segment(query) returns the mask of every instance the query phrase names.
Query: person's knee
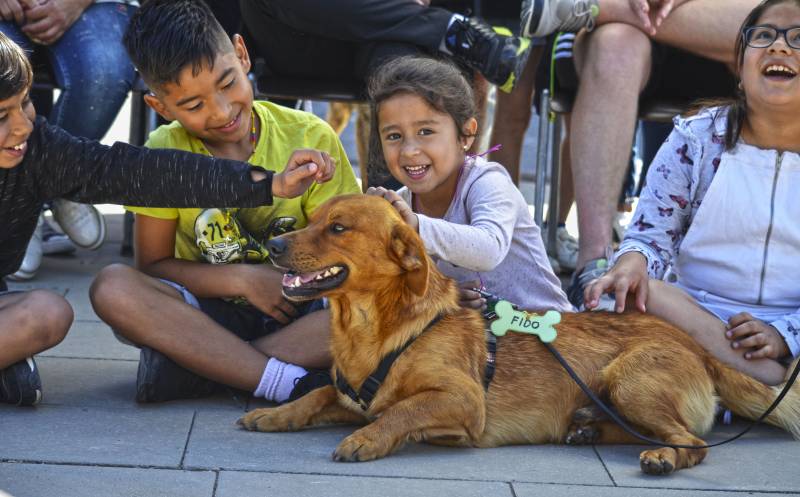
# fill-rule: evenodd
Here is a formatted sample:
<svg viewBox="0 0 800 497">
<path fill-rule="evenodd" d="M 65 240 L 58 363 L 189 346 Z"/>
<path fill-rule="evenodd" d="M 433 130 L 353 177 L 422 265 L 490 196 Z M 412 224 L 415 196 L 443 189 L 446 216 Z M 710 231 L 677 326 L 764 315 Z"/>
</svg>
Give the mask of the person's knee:
<svg viewBox="0 0 800 497">
<path fill-rule="evenodd" d="M 599 27 L 584 39 L 585 49 L 578 51 L 583 55 L 579 57 L 579 72 L 582 78 L 618 79 L 635 77 L 639 74 L 643 74 L 645 69 L 649 69 L 651 58 L 651 41 L 647 36 L 635 27 L 621 23 L 611 23 Z"/>
<path fill-rule="evenodd" d="M 58 344 L 65 338 L 74 318 L 73 310 L 65 298 L 60 295 L 44 290 L 33 290 L 25 295 L 16 307 L 13 317 L 14 326 L 25 332 L 27 340 L 30 340 L 37 350 L 46 350 Z"/>
<path fill-rule="evenodd" d="M 98 274 L 90 287 L 89 294 L 90 300 L 95 311 L 105 321 L 113 312 L 119 312 L 134 293 L 134 282 L 139 272 L 133 268 L 123 264 L 112 264 L 102 269 Z"/>
</svg>

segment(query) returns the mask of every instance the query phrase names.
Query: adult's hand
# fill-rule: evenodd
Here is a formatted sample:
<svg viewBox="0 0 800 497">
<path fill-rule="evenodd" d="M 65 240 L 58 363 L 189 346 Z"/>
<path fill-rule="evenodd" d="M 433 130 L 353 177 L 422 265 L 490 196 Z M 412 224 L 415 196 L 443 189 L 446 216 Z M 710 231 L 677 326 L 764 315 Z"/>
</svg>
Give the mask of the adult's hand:
<svg viewBox="0 0 800 497">
<path fill-rule="evenodd" d="M 630 6 L 632 10 L 638 18 L 641 23 L 641 28 L 648 34 L 653 37 L 664 20 L 671 12 L 674 4 L 674 0 L 629 0 Z"/>
<path fill-rule="evenodd" d="M 13 21 L 22 26 L 25 22 L 26 17 L 24 11 L 24 5 L 17 0 L 0 0 L 0 18 L 6 21 Z"/>
<path fill-rule="evenodd" d="M 26 5 L 25 15 L 27 20 L 25 24 L 21 26 L 23 32 L 34 42 L 43 45 L 50 45 L 59 40 L 92 2 L 92 0 L 46 0 L 39 2 L 35 0 L 22 0 Z"/>
<path fill-rule="evenodd" d="M 274 197 L 293 198 L 302 194 L 310 187 L 313 182 L 322 183 L 326 182 L 333 178 L 337 161 L 326 152 L 310 149 L 298 149 L 292 153 L 283 171 L 273 176 L 272 191 Z"/>
</svg>

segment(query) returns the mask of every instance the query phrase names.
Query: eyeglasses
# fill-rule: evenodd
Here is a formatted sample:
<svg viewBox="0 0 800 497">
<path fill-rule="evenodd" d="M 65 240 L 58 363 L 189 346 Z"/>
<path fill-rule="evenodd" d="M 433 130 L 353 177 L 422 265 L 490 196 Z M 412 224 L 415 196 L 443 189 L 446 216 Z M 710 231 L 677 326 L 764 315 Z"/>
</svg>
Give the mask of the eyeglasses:
<svg viewBox="0 0 800 497">
<path fill-rule="evenodd" d="M 777 39 L 779 34 L 782 34 L 787 45 L 792 48 L 796 49 L 800 49 L 800 27 L 794 27 L 786 29 L 780 29 L 770 26 L 753 26 L 745 29 L 743 34 L 745 42 L 749 47 L 756 48 L 766 48 L 772 45 Z"/>
</svg>

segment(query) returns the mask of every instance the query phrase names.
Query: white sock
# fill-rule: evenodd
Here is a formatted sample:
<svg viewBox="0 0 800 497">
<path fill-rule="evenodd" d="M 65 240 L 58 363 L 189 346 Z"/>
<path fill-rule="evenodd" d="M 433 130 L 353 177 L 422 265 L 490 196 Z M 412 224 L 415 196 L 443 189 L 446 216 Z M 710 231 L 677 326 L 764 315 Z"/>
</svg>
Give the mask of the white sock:
<svg viewBox="0 0 800 497">
<path fill-rule="evenodd" d="M 452 25 L 456 21 L 462 21 L 466 19 L 463 15 L 457 14 L 453 14 L 450 20 L 444 37 L 443 37 L 439 48 L 440 52 L 450 55 L 453 53 L 448 49 L 446 45 L 446 41 L 447 33 Z"/>
<path fill-rule="evenodd" d="M 259 384 L 254 393 L 254 397 L 262 397 L 268 400 L 279 402 L 285 402 L 294 388 L 295 380 L 304 376 L 307 374 L 307 370 L 301 367 L 288 363 L 283 362 L 275 358 L 270 358 L 267 363 Z"/>
</svg>

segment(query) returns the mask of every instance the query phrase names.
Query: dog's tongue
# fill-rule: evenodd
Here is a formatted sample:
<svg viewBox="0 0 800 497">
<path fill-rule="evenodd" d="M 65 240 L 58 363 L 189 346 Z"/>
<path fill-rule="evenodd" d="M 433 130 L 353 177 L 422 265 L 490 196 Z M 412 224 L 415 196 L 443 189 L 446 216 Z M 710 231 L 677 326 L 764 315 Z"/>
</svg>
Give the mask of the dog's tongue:
<svg viewBox="0 0 800 497">
<path fill-rule="evenodd" d="M 300 274 L 301 283 L 305 284 L 310 282 L 316 278 L 316 277 L 324 272 L 324 270 L 322 271 L 316 271 L 316 272 Z"/>
<path fill-rule="evenodd" d="M 306 284 L 310 282 L 315 279 L 318 275 L 323 273 L 325 271 L 323 270 L 309 273 L 297 274 L 286 274 L 283 276 L 282 283 L 283 286 L 291 286 L 295 282 L 299 281 L 300 284 Z"/>
</svg>

